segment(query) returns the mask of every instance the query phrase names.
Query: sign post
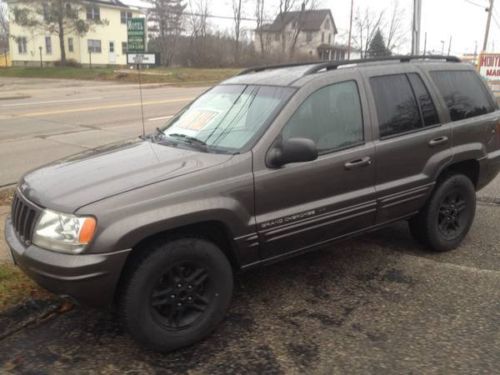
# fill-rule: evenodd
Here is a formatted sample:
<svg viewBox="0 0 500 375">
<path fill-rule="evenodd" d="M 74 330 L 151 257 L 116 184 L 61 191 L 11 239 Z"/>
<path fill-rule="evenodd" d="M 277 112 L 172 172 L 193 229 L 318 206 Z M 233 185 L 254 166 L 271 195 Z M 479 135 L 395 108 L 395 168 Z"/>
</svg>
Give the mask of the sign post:
<svg viewBox="0 0 500 375">
<path fill-rule="evenodd" d="M 145 18 L 133 18 L 127 21 L 127 27 L 128 37 L 127 52 L 130 53 L 143 54 L 146 50 L 146 25 Z M 141 106 L 142 132 L 143 137 L 145 137 L 145 125 L 143 103 L 142 86 L 141 77 L 141 73 L 140 69 L 143 59 L 141 58 L 136 58 L 134 62 L 137 64 L 139 85 Z"/>
</svg>

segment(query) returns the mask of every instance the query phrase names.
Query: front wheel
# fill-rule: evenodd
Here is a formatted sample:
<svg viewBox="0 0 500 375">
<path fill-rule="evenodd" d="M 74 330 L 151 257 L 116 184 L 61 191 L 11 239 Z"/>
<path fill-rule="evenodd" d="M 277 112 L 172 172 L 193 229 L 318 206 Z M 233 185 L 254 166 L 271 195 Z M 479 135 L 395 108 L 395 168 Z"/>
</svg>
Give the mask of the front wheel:
<svg viewBox="0 0 500 375">
<path fill-rule="evenodd" d="M 438 185 L 430 199 L 422 211 L 409 221 L 410 230 L 413 236 L 419 241 L 433 250 L 441 252 L 454 249 L 459 246 L 467 234 L 473 222 L 476 208 L 476 197 L 474 185 L 469 178 L 464 175 L 456 174 L 447 177 Z"/>
<path fill-rule="evenodd" d="M 230 264 L 220 249 L 210 242 L 200 239 L 179 239 L 158 246 L 140 259 L 131 269 L 126 277 L 120 300 L 120 309 L 124 322 L 132 336 L 142 344 L 155 350 L 165 352 L 189 345 L 207 336 L 223 318 L 230 302 L 233 288 L 233 276 Z"/>
</svg>

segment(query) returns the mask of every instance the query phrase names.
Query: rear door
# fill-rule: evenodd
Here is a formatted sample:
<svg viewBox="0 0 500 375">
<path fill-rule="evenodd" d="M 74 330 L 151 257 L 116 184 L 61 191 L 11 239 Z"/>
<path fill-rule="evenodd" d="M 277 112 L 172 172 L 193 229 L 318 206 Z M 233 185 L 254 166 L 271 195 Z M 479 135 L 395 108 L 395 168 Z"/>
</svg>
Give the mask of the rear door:
<svg viewBox="0 0 500 375">
<path fill-rule="evenodd" d="M 372 104 L 375 127 L 376 169 L 375 186 L 378 201 L 377 224 L 381 224 L 406 217 L 416 212 L 421 208 L 432 189 L 437 171 L 448 163 L 452 159 L 451 147 L 452 141 L 450 128 L 442 111 L 440 99 L 430 90 L 425 77 L 418 69 L 395 66 L 388 75 L 386 66 L 383 70 L 368 72 L 365 76 L 367 86 L 372 94 L 370 100 Z"/>
<path fill-rule="evenodd" d="M 375 221 L 376 207 L 374 185 L 375 170 L 373 165 L 374 149 L 367 127 L 369 122 L 366 103 L 360 75 L 352 71 L 337 74 L 338 79 L 328 83 L 332 75 L 317 83 L 311 88 L 304 88 L 287 107 L 290 113 L 270 143 L 281 137 L 285 139 L 301 137 L 312 139 L 321 153 L 318 159 L 310 162 L 289 164 L 277 169 L 269 168 L 264 161 L 270 146 L 265 144 L 258 147 L 254 152 L 255 200 L 256 217 L 263 258 L 275 258 L 297 252 L 373 225 Z"/>
</svg>

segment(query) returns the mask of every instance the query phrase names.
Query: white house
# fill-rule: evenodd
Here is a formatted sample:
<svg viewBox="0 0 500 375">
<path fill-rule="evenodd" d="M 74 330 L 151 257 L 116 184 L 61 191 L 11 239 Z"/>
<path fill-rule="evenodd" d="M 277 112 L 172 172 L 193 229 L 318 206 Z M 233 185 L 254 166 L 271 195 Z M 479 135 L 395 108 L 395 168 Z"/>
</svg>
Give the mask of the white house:
<svg viewBox="0 0 500 375">
<path fill-rule="evenodd" d="M 261 51 L 261 33 L 262 35 L 262 43 L 266 52 L 279 54 L 284 52 L 290 54 L 291 49 L 294 49 L 294 55 L 307 56 L 324 60 L 341 60 L 347 58 L 347 48 L 335 45 L 335 37 L 338 31 L 330 9 L 307 10 L 303 8 L 299 11 L 286 12 L 278 15 L 272 23 L 263 25 L 261 29 L 255 30 L 254 45 L 257 51 Z"/>
<path fill-rule="evenodd" d="M 102 24 L 92 25 L 89 32 L 82 36 L 70 33 L 65 36 L 64 44 L 67 60 L 73 60 L 84 65 L 98 65 L 102 66 L 111 65 L 126 65 L 127 39 L 127 20 L 134 17 L 144 17 L 139 9 L 130 7 L 117 0 L 87 0 L 82 4 L 79 17 L 83 19 L 102 20 Z M 11 37 L 10 42 L 10 51 L 13 66 L 38 66 L 42 60 L 44 65 L 51 65 L 61 60 L 61 52 L 58 33 L 50 32 L 50 27 L 42 28 L 32 28 L 24 27 L 16 23 L 13 10 L 17 6 L 24 7 L 28 5 L 19 3 L 15 0 L 6 0 L 9 7 Z"/>
</svg>

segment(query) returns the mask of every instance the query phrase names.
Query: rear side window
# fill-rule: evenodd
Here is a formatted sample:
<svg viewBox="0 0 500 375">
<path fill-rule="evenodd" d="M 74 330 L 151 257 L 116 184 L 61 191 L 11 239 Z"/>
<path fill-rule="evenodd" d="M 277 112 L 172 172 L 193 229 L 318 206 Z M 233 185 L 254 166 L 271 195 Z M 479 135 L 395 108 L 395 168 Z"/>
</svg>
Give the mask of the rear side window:
<svg viewBox="0 0 500 375">
<path fill-rule="evenodd" d="M 445 101 L 450 113 L 451 120 L 456 121 L 473 117 L 489 113 L 494 111 L 494 106 L 488 93 L 477 75 L 471 71 L 431 71 L 431 75 Z"/>
<path fill-rule="evenodd" d="M 431 126 L 439 123 L 439 118 L 434 104 L 428 91 L 419 75 L 415 73 L 410 73 L 408 77 L 414 90 L 415 96 L 420 107 L 421 112 L 424 124 L 424 126 Z"/>
<path fill-rule="evenodd" d="M 386 137 L 415 130 L 421 128 L 422 124 L 417 103 L 408 79 L 405 74 L 374 77 L 370 79 L 370 82 L 376 103 L 380 132 L 380 137 Z"/>
</svg>

